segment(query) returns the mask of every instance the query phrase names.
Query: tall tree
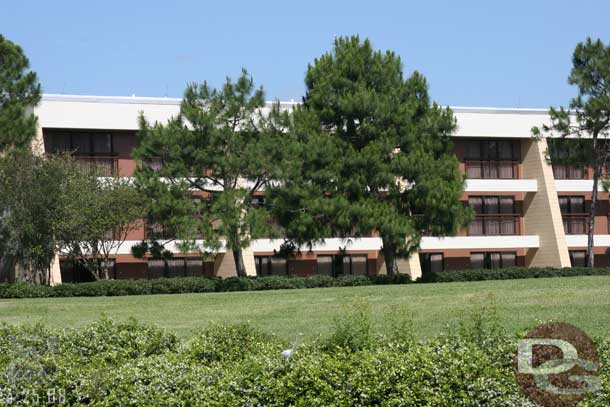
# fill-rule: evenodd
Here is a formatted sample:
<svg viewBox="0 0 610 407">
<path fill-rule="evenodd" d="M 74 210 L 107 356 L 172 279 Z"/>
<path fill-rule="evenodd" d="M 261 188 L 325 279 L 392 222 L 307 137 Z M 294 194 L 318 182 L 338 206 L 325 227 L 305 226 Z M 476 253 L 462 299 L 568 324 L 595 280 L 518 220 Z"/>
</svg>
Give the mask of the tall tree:
<svg viewBox="0 0 610 407">
<path fill-rule="evenodd" d="M 41 88 L 38 83 L 37 76 L 34 72 L 29 71 L 29 61 L 20 47 L 0 35 L 0 152 L 10 147 L 29 147 L 36 134 L 36 128 L 37 120 L 32 110 L 38 103 L 41 97 Z"/>
<path fill-rule="evenodd" d="M 429 100 L 426 79 L 416 71 L 406 80 L 400 58 L 390 51 L 374 51 L 368 39 L 361 42 L 358 36 L 336 39 L 333 51 L 325 54 L 308 66 L 305 81 L 307 92 L 302 104 L 294 109 L 291 131 L 300 144 L 299 168 L 270 191 L 275 213 L 290 238 L 301 244 L 332 236 L 353 237 L 369 236 L 376 231 L 382 237 L 387 274 L 398 273 L 397 256 L 409 256 L 418 248 L 422 235 L 428 233 L 440 236 L 453 234 L 469 219 L 470 213 L 459 201 L 464 185 L 457 158 L 453 154 L 450 138 L 457 124 L 450 109 L 441 107 Z"/>
<path fill-rule="evenodd" d="M 69 195 L 73 198 L 68 201 L 63 209 L 64 214 L 61 223 L 63 253 L 73 262 L 81 265 L 92 274 L 95 279 L 109 279 L 114 258 L 130 233 L 141 228 L 141 220 L 146 214 L 142 202 L 142 198 L 130 180 L 123 178 L 99 178 L 86 176 L 76 192 Z M 85 183 L 87 188 L 82 187 Z"/>
<path fill-rule="evenodd" d="M 263 87 L 257 89 L 251 76 L 244 69 L 241 76 L 233 83 L 229 77 L 221 89 L 213 89 L 206 83 L 189 85 L 185 92 L 179 115 L 165 124 L 149 124 L 142 116 L 139 137 L 139 144 L 133 155 L 144 164 L 136 171 L 137 184 L 151 203 L 150 212 L 152 220 L 160 222 L 173 231 L 183 250 L 195 250 L 203 254 L 215 251 L 223 244 L 233 253 L 237 276 L 246 276 L 242 250 L 249 245 L 251 239 L 268 234 L 270 225 L 266 209 L 257 197 L 273 180 L 281 175 L 282 169 L 287 162 L 284 158 L 291 150 L 285 130 L 289 114 L 281 111 L 279 102 L 266 109 Z M 136 249 L 133 254 L 142 255 L 144 249 L 156 247 L 157 243 L 148 241 Z"/>
<path fill-rule="evenodd" d="M 600 181 L 607 183 L 603 171 L 610 157 L 610 142 L 608 138 L 610 131 L 610 45 L 605 45 L 599 38 L 595 41 L 588 37 L 585 42 L 577 44 L 572 57 L 573 66 L 567 81 L 578 88 L 578 95 L 570 101 L 568 109 L 561 107 L 557 108 L 551 107 L 549 111 L 550 124 L 532 128 L 532 132 L 535 137 L 550 136 L 563 138 L 574 138 L 569 148 L 557 149 L 559 143 L 551 141 L 550 155 L 555 163 L 593 168 L 593 182 L 588 221 L 587 266 L 594 267 L 594 237 L 595 217 Z"/>
<path fill-rule="evenodd" d="M 28 149 L 11 149 L 0 156 L 0 225 L 0 255 L 5 261 L 3 272 L 0 275 L 0 280 L 20 280 L 38 284 L 48 284 L 50 267 L 53 258 L 63 249 L 63 239 L 68 237 L 67 231 L 80 232 L 82 225 L 74 224 L 67 226 L 73 219 L 67 215 L 66 208 L 83 193 L 95 177 L 89 177 L 87 173 L 79 173 L 79 167 L 68 157 L 44 157 L 36 156 Z"/>
<path fill-rule="evenodd" d="M 20 148 L 29 147 L 36 134 L 36 126 L 37 120 L 33 113 L 33 107 L 38 104 L 41 97 L 41 89 L 35 73 L 28 71 L 30 63 L 20 47 L 0 35 L 0 153 L 5 152 L 9 149 L 15 147 Z M 4 254 L 0 253 L 0 280 L 8 275 L 13 274 L 17 259 L 10 256 L 9 251 Z M 6 219 L 8 213 L 0 212 L 1 219 Z"/>
</svg>

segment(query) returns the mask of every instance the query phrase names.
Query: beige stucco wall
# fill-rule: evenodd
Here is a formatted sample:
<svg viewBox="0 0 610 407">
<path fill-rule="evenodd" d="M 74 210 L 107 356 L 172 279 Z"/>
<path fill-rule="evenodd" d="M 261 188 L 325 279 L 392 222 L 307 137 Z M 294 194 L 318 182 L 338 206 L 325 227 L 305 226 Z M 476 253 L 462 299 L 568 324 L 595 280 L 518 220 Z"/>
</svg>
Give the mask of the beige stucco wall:
<svg viewBox="0 0 610 407">
<path fill-rule="evenodd" d="M 60 265 L 59 256 L 56 254 L 50 266 L 49 285 L 54 286 L 62 283 L 61 273 L 60 269 Z"/>
<path fill-rule="evenodd" d="M 533 267 L 539 266 L 570 267 L 570 260 L 564 232 L 562 219 L 551 165 L 546 160 L 547 143 L 545 139 L 537 141 L 533 139 L 523 142 L 523 177 L 529 179 L 536 179 L 538 184 L 538 191 L 534 193 L 527 193 L 524 203 L 524 235 L 539 235 L 539 248 L 528 250 L 526 258 L 526 266 Z"/>
<path fill-rule="evenodd" d="M 415 252 L 408 258 L 397 258 L 397 266 L 400 274 L 408 274 L 412 280 L 419 278 L 422 274 L 420 262 L 419 258 L 419 254 Z M 378 274 L 386 275 L 385 261 L 383 260 L 383 256 L 380 256 L 379 261 L 378 267 L 379 271 Z"/>
<path fill-rule="evenodd" d="M 236 273 L 235 264 L 232 251 L 230 250 L 225 253 L 220 253 L 216 255 L 214 269 L 215 275 L 222 278 L 235 277 Z M 244 265 L 248 276 L 256 276 L 256 271 L 254 259 L 254 253 L 251 247 L 243 249 L 243 255 Z"/>
</svg>

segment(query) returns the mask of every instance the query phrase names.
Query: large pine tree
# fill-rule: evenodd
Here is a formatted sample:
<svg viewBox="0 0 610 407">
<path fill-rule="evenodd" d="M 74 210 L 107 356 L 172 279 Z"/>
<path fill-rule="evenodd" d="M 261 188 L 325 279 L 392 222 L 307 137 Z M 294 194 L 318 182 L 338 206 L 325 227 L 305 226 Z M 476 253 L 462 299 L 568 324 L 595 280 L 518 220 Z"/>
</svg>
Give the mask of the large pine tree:
<svg viewBox="0 0 610 407">
<path fill-rule="evenodd" d="M 29 147 L 36 134 L 36 128 L 37 120 L 32 110 L 38 103 L 41 97 L 41 89 L 35 73 L 29 70 L 29 61 L 20 47 L 0 35 L 0 152 L 12 147 L 22 148 Z"/>
<path fill-rule="evenodd" d="M 250 75 L 245 70 L 235 83 L 228 78 L 222 89 L 212 89 L 207 83 L 190 85 L 185 92 L 179 115 L 165 124 L 149 124 L 142 117 L 138 146 L 133 155 L 144 164 L 136 171 L 137 184 L 149 199 L 151 219 L 164 224 L 175 233 L 173 237 L 179 241 L 182 250 L 195 250 L 204 254 L 218 250 L 223 243 L 233 254 L 237 276 L 246 276 L 242 250 L 249 245 L 251 239 L 268 235 L 270 225 L 265 207 L 258 197 L 274 179 L 280 177 L 291 149 L 284 131 L 287 125 L 287 113 L 280 111 L 279 102 L 266 109 L 263 88 L 256 88 Z M 135 255 L 141 255 L 144 249 L 153 249 L 154 254 L 168 253 L 159 247 L 154 235 L 143 245 L 136 248 Z M 147 162 L 160 164 L 153 169 Z"/>
<path fill-rule="evenodd" d="M 417 71 L 405 80 L 400 58 L 393 53 L 373 50 L 370 41 L 354 37 L 336 39 L 333 51 L 325 54 L 308 66 L 305 80 L 306 94 L 301 105 L 294 110 L 291 132 L 299 141 L 300 153 L 298 170 L 286 177 L 270 193 L 277 218 L 284 227 L 289 238 L 301 244 L 333 236 L 350 237 L 370 236 L 374 231 L 382 237 L 387 274 L 398 273 L 397 257 L 410 255 L 418 248 L 422 235 L 428 233 L 438 236 L 451 235 L 470 217 L 460 200 L 464 184 L 457 159 L 454 155 L 450 138 L 456 127 L 456 122 L 450 109 L 431 103 L 425 78 Z"/>
<path fill-rule="evenodd" d="M 587 38 L 586 42 L 579 43 L 575 48 L 572 59 L 573 66 L 567 81 L 578 88 L 578 95 L 571 100 L 568 108 L 550 108 L 549 115 L 551 123 L 540 128 L 535 127 L 531 130 L 536 138 L 545 135 L 558 138 L 549 143 L 549 156 L 555 164 L 563 164 L 583 168 L 593 168 L 593 179 L 591 195 L 591 203 L 589 207 L 587 257 L 587 266 L 592 268 L 594 264 L 594 236 L 596 207 L 600 180 L 608 190 L 610 183 L 608 176 L 608 166 L 610 158 L 610 45 L 605 45 L 600 39 L 594 40 Z M 567 138 L 573 139 L 565 143 Z"/>
</svg>

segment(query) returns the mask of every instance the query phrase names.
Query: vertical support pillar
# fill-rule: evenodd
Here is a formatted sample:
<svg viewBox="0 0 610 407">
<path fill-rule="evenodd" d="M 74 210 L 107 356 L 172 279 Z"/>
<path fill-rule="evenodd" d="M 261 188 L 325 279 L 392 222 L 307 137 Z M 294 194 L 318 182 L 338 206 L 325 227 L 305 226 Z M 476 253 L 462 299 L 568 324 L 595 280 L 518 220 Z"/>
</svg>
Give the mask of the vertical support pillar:
<svg viewBox="0 0 610 407">
<path fill-rule="evenodd" d="M 538 191 L 534 193 L 527 193 L 524 203 L 524 231 L 526 235 L 538 235 L 540 244 L 538 249 L 530 249 L 527 253 L 525 261 L 527 267 L 570 267 L 569 254 L 564 231 L 562 218 L 552 168 L 546 159 L 547 144 L 546 139 L 537 140 L 531 139 L 523 143 L 523 172 L 524 178 L 537 180 Z"/>
</svg>

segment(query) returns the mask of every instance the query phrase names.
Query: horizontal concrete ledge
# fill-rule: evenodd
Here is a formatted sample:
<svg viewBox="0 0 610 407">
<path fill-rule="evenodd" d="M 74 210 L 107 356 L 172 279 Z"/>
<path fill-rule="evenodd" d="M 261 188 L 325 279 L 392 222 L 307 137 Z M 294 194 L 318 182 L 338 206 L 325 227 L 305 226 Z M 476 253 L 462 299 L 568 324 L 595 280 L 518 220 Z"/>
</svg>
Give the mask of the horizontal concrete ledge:
<svg viewBox="0 0 610 407">
<path fill-rule="evenodd" d="M 591 192 L 593 187 L 593 180 L 555 180 L 556 192 Z M 603 192 L 603 187 L 600 182 L 598 186 L 598 191 Z"/>
<path fill-rule="evenodd" d="M 537 192 L 537 180 L 531 179 L 468 179 L 466 181 L 465 192 Z"/>
<path fill-rule="evenodd" d="M 423 237 L 420 249 L 427 250 L 474 249 L 474 250 L 501 249 L 539 248 L 539 237 L 534 235 L 528 236 L 461 236 L 440 238 L 436 237 Z M 329 238 L 313 244 L 311 250 L 320 252 L 345 250 L 350 251 L 377 251 L 382 249 L 382 239 L 377 237 L 369 238 Z M 280 249 L 283 239 L 258 239 L 252 241 L 251 248 L 254 253 L 267 253 Z M 131 249 L 133 245 L 140 243 L 141 241 L 129 240 L 124 242 L 114 254 L 131 254 Z M 178 248 L 179 242 L 175 241 L 167 243 L 166 248 L 174 254 L 182 253 Z M 567 246 L 581 246 L 581 239 L 586 244 L 586 236 L 571 235 L 570 238 L 574 239 L 575 244 L 570 244 L 570 239 Z M 610 235 L 598 235 L 605 239 L 596 242 L 596 246 L 610 246 Z M 204 240 L 196 240 L 197 245 L 203 248 Z M 310 249 L 306 244 L 299 248 L 305 252 Z M 223 253 L 227 251 L 224 245 L 216 253 Z"/>
<path fill-rule="evenodd" d="M 587 247 L 588 237 L 587 235 L 566 235 L 566 242 L 568 247 Z M 594 237 L 594 247 L 610 247 L 610 235 L 599 235 L 595 234 Z"/>
<path fill-rule="evenodd" d="M 141 243 L 141 240 L 125 240 L 118 248 L 118 250 L 112 250 L 112 254 L 131 254 L 131 248 L 135 245 Z M 180 241 L 172 241 L 165 245 L 166 249 L 175 254 L 182 253 L 178 247 Z M 223 242 L 223 247 L 222 247 L 214 252 L 218 253 L 225 253 L 226 249 Z M 202 240 L 196 240 L 196 244 L 203 249 L 204 241 Z M 167 241 L 159 240 L 160 243 L 163 243 Z"/>
<path fill-rule="evenodd" d="M 313 244 L 312 249 L 314 251 L 336 251 L 344 249 L 349 250 L 361 250 L 374 251 L 382 249 L 382 242 L 381 238 L 332 238 L 324 239 L 324 241 Z M 282 239 L 257 239 L 252 242 L 252 248 L 254 252 L 271 252 L 274 250 L 279 250 L 281 245 L 285 241 Z M 305 245 L 300 247 L 302 251 L 309 250 L 309 246 Z"/>
<path fill-rule="evenodd" d="M 440 238 L 438 237 L 422 237 L 421 250 L 439 250 L 462 249 L 508 249 L 531 248 L 538 248 L 540 244 L 538 235 L 530 235 L 526 236 L 461 236 Z"/>
</svg>

